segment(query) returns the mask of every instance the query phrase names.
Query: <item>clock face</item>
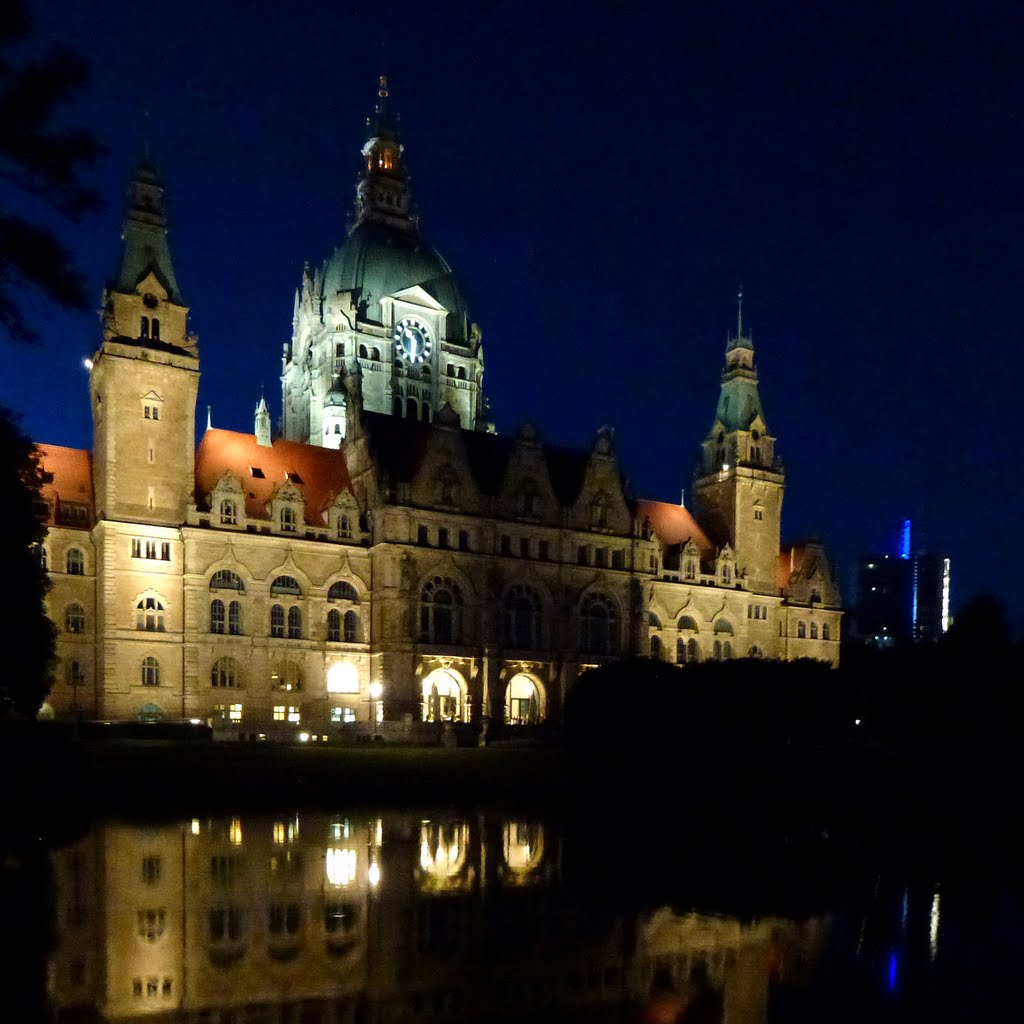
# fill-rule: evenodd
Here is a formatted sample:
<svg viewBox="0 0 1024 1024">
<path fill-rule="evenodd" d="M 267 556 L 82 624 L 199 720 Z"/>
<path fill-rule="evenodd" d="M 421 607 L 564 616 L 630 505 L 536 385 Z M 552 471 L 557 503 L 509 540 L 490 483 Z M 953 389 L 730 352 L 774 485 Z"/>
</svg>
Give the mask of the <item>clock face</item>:
<svg viewBox="0 0 1024 1024">
<path fill-rule="evenodd" d="M 431 346 L 431 337 L 429 329 L 426 325 L 412 317 L 405 317 L 396 325 L 393 335 L 397 353 L 408 362 L 412 364 L 423 362 L 429 357 Z"/>
</svg>

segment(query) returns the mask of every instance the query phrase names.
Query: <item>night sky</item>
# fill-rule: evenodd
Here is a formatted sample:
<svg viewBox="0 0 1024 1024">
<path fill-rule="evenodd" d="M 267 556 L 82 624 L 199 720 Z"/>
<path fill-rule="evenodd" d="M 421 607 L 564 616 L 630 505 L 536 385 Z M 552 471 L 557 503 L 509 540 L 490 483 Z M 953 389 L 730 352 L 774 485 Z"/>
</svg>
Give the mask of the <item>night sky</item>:
<svg viewBox="0 0 1024 1024">
<path fill-rule="evenodd" d="M 452 264 L 484 334 L 487 386 L 499 432 L 531 420 L 555 444 L 588 445 L 596 427 L 611 423 L 633 495 L 678 501 L 714 412 L 727 330 L 735 325 L 737 284 L 744 284 L 744 320 L 753 330 L 766 416 L 787 467 L 784 538 L 819 534 L 833 554 L 849 594 L 854 556 L 878 545 L 905 515 L 915 519 L 916 540 L 953 557 L 953 610 L 981 590 L 1005 597 L 1016 620 L 1024 616 L 1021 447 L 1014 432 L 1022 327 L 1022 18 L 1020 5 L 950 3 L 800 4 L 580 3 L 196 3 L 53 0 L 40 6 L 35 42 L 70 42 L 93 62 L 93 79 L 67 117 L 90 126 L 110 150 L 93 177 L 110 205 L 67 237 L 97 296 L 116 265 L 125 184 L 148 136 L 166 184 L 175 268 L 201 344 L 200 420 L 211 404 L 214 426 L 247 431 L 262 387 L 277 417 L 281 345 L 290 337 L 293 294 L 305 260 L 319 264 L 343 239 L 377 74 L 388 73 L 426 237 Z M 25 429 L 38 441 L 88 448 L 91 431 L 83 360 L 99 342 L 95 316 L 54 314 L 40 303 L 31 307 L 46 339 L 37 350 L 5 344 L 13 365 L 0 382 L 0 402 L 22 411 Z"/>
</svg>

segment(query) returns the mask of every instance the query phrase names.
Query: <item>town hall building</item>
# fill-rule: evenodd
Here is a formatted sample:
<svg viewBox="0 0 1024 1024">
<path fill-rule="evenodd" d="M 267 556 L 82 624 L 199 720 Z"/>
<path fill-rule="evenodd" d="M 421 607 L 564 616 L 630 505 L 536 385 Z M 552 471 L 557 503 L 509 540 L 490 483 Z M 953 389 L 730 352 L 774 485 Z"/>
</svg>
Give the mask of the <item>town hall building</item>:
<svg viewBox="0 0 1024 1024">
<path fill-rule="evenodd" d="M 49 613 L 58 631 L 58 660 L 48 702 L 56 715 L 116 720 L 198 719 L 243 736 L 334 736 L 346 729 L 396 735 L 423 722 L 502 723 L 513 728 L 558 720 L 568 691 L 586 668 L 638 653 L 678 664 L 735 658 L 818 659 L 839 664 L 839 591 L 821 545 L 780 546 L 784 471 L 760 401 L 753 344 L 740 319 L 727 347 L 718 403 L 698 455 L 690 508 L 627 494 L 611 433 L 600 429 L 586 451 L 548 445 L 529 424 L 504 437 L 489 422 L 482 344 L 452 270 L 421 234 L 384 79 L 366 137 L 349 236 L 320 267 L 304 270 L 282 359 L 280 430 L 261 398 L 251 432 L 207 428 L 197 442 L 195 417 L 201 361 L 169 250 L 162 184 L 153 166 L 143 161 L 131 181 L 119 270 L 103 294 L 101 342 L 91 362 L 89 392 L 94 428 L 92 451 L 40 444 L 50 525 L 42 554 L 50 573 Z"/>
</svg>

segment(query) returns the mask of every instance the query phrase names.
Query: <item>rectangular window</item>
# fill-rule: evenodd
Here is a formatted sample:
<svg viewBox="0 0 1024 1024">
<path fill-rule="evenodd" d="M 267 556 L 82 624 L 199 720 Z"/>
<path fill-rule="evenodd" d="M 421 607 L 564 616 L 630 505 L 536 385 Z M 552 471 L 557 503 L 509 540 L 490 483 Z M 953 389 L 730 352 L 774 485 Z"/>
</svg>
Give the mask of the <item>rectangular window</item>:
<svg viewBox="0 0 1024 1024">
<path fill-rule="evenodd" d="M 459 530 L 459 551 L 466 551 L 470 550 L 470 540 L 468 531 L 464 530 Z"/>
<path fill-rule="evenodd" d="M 142 541 L 137 538 L 133 538 L 131 542 L 131 551 L 133 559 L 142 557 Z"/>
<path fill-rule="evenodd" d="M 142 858 L 142 877 L 144 882 L 151 885 L 159 882 L 161 874 L 161 860 L 160 856 L 153 855 Z"/>
<path fill-rule="evenodd" d="M 287 719 L 289 723 L 298 724 L 300 721 L 300 711 L 298 707 L 292 706 L 288 706 Z"/>
<path fill-rule="evenodd" d="M 170 997 L 172 993 L 172 979 L 164 977 L 162 987 L 162 997 Z"/>
<path fill-rule="evenodd" d="M 520 556 L 523 558 L 530 558 L 530 543 L 529 539 L 524 537 L 525 538 L 520 538 Z"/>
<path fill-rule="evenodd" d="M 351 723 L 356 721 L 356 717 L 355 708 L 344 706 L 342 707 L 334 707 L 331 711 L 331 722 L 337 724 Z"/>
<path fill-rule="evenodd" d="M 625 552 L 621 549 L 617 549 L 612 552 L 612 568 L 620 570 L 624 569 L 625 565 Z"/>
<path fill-rule="evenodd" d="M 240 722 L 242 719 L 242 704 L 232 704 L 228 706 L 228 717 L 231 722 Z"/>
<path fill-rule="evenodd" d="M 588 545 L 579 545 L 577 552 L 577 560 L 579 565 L 585 566 L 590 564 L 590 550 Z"/>
<path fill-rule="evenodd" d="M 417 543 L 421 546 L 429 546 L 429 535 L 427 526 L 423 525 L 419 525 L 417 531 Z"/>
<path fill-rule="evenodd" d="M 763 513 L 762 509 L 754 509 L 754 519 L 758 521 L 763 520 Z"/>
<path fill-rule="evenodd" d="M 161 542 L 161 560 L 168 561 L 170 560 L 170 542 Z"/>
<path fill-rule="evenodd" d="M 502 535 L 500 539 L 500 553 L 503 555 L 511 555 L 511 537 L 507 535 Z"/>
<path fill-rule="evenodd" d="M 541 540 L 539 543 L 539 548 L 538 557 L 542 560 L 546 561 L 550 560 L 550 545 L 548 540 Z"/>
<path fill-rule="evenodd" d="M 210 866 L 211 879 L 218 884 L 229 885 L 233 883 L 238 873 L 238 858 L 232 856 L 220 855 L 211 857 Z"/>
<path fill-rule="evenodd" d="M 156 997 L 159 993 L 159 978 L 152 977 L 147 979 L 146 988 L 146 993 L 147 997 Z"/>
<path fill-rule="evenodd" d="M 449 532 L 447 528 L 439 528 L 438 533 L 438 546 L 442 548 L 449 548 Z"/>
<path fill-rule="evenodd" d="M 142 979 L 137 977 L 138 978 L 133 979 L 133 996 L 137 997 L 141 997 L 143 989 Z"/>
<path fill-rule="evenodd" d="M 603 548 L 597 548 L 595 551 L 595 565 L 598 567 L 603 568 L 607 567 L 607 549 Z"/>
<path fill-rule="evenodd" d="M 283 705 L 275 705 L 273 708 L 273 717 L 274 721 L 285 721 L 286 715 L 286 707 Z"/>
</svg>

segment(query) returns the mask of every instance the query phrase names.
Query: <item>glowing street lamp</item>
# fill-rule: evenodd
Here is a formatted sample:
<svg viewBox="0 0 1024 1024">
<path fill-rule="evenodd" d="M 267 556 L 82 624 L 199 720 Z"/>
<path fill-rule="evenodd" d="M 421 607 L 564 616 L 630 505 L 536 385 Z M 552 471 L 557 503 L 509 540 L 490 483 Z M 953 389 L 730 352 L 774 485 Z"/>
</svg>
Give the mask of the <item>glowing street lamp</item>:
<svg viewBox="0 0 1024 1024">
<path fill-rule="evenodd" d="M 382 718 L 382 704 L 383 684 L 378 681 L 370 682 L 369 689 L 369 695 L 371 702 L 371 714 L 374 724 L 373 735 L 376 740 L 378 733 L 378 724 Z"/>
</svg>

